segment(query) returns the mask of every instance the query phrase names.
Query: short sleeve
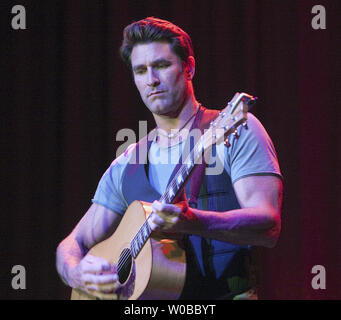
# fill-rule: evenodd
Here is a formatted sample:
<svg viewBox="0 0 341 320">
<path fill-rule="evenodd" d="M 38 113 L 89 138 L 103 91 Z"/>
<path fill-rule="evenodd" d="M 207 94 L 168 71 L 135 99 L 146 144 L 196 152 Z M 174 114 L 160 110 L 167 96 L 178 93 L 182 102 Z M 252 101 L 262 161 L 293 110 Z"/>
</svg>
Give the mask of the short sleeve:
<svg viewBox="0 0 341 320">
<path fill-rule="evenodd" d="M 124 170 L 129 160 L 132 153 L 133 145 L 127 148 L 127 151 L 113 161 L 109 167 L 103 175 L 99 182 L 94 196 L 91 202 L 99 204 L 121 215 L 123 215 L 127 209 L 128 205 L 123 195 L 122 190 L 122 178 Z"/>
<path fill-rule="evenodd" d="M 230 138 L 230 148 L 222 144 L 219 145 L 220 151 L 219 153 L 224 155 L 224 166 L 231 178 L 232 184 L 244 177 L 254 175 L 274 175 L 282 178 L 277 156 L 273 143 L 270 138 L 265 129 L 258 119 L 253 114 L 248 113 L 247 127 L 240 126 L 238 129 L 238 137 L 231 135 Z M 220 149 L 224 148 L 224 152 Z"/>
</svg>

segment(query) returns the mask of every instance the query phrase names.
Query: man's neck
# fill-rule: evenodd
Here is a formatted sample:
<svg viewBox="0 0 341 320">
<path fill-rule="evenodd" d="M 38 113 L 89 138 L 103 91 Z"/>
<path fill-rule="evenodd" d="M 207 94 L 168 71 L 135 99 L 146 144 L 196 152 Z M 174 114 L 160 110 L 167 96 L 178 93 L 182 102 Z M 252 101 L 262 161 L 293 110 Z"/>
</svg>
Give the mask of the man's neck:
<svg viewBox="0 0 341 320">
<path fill-rule="evenodd" d="M 179 141 L 185 140 L 189 132 L 189 130 L 194 120 L 196 114 L 199 108 L 199 105 L 194 96 L 186 102 L 177 115 L 170 115 L 164 116 L 154 115 L 155 120 L 157 125 L 157 142 L 161 147 L 170 146 L 179 143 Z"/>
<path fill-rule="evenodd" d="M 157 128 L 161 129 L 166 132 L 169 132 L 182 128 L 186 123 L 197 111 L 199 103 L 196 100 L 194 96 L 193 96 L 185 103 L 178 114 L 170 115 L 154 115 L 155 123 L 156 121 Z"/>
</svg>

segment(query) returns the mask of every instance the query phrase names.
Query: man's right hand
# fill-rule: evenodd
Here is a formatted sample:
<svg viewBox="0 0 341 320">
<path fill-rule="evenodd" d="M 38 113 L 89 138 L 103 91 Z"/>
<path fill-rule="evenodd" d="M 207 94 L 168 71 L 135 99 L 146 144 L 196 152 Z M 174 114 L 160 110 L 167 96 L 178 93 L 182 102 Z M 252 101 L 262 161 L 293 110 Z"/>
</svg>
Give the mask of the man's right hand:
<svg viewBox="0 0 341 320">
<path fill-rule="evenodd" d="M 85 292 L 99 299 L 107 299 L 116 300 L 118 296 L 117 292 L 121 285 L 119 281 L 117 273 L 111 264 L 104 259 L 90 255 L 86 255 L 80 262 L 78 265 L 69 270 L 68 275 L 68 282 L 71 287 Z"/>
</svg>

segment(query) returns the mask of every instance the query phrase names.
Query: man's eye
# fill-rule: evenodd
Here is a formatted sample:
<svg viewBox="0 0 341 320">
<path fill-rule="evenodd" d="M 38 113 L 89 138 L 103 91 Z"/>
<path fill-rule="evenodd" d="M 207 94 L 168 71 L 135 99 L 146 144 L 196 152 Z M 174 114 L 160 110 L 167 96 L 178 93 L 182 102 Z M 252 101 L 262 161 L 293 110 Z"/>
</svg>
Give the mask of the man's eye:
<svg viewBox="0 0 341 320">
<path fill-rule="evenodd" d="M 160 69 L 161 68 L 165 68 L 169 66 L 171 64 L 167 63 L 159 63 L 159 65 L 158 63 L 156 67 Z"/>
<path fill-rule="evenodd" d="M 144 69 L 135 69 L 135 74 L 139 74 L 137 75 L 145 73 L 146 70 Z"/>
</svg>

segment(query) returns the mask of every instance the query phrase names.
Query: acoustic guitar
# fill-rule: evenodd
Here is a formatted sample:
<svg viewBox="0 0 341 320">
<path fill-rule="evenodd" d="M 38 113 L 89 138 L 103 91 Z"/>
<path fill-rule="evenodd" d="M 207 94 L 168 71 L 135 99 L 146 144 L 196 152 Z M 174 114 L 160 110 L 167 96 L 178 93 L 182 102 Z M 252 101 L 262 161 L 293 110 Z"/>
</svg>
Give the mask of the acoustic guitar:
<svg viewBox="0 0 341 320">
<path fill-rule="evenodd" d="M 148 220 L 152 211 L 151 203 L 135 200 L 128 208 L 115 232 L 107 239 L 92 247 L 88 254 L 104 258 L 114 266 L 122 286 L 118 291 L 118 300 L 136 300 L 140 299 L 155 300 L 175 300 L 179 298 L 184 285 L 186 274 L 186 257 L 181 238 L 174 235 L 152 232 Z M 210 127 L 204 132 L 170 182 L 159 201 L 172 204 L 184 187 L 195 167 L 203 158 L 212 145 L 224 141 L 228 144 L 228 136 L 236 133 L 237 126 L 246 125 L 248 109 L 254 104 L 257 98 L 245 93 L 236 95 L 219 114 L 217 118 L 210 123 Z M 77 289 L 72 289 L 71 300 L 85 300 L 96 299 L 96 297 Z"/>
</svg>

